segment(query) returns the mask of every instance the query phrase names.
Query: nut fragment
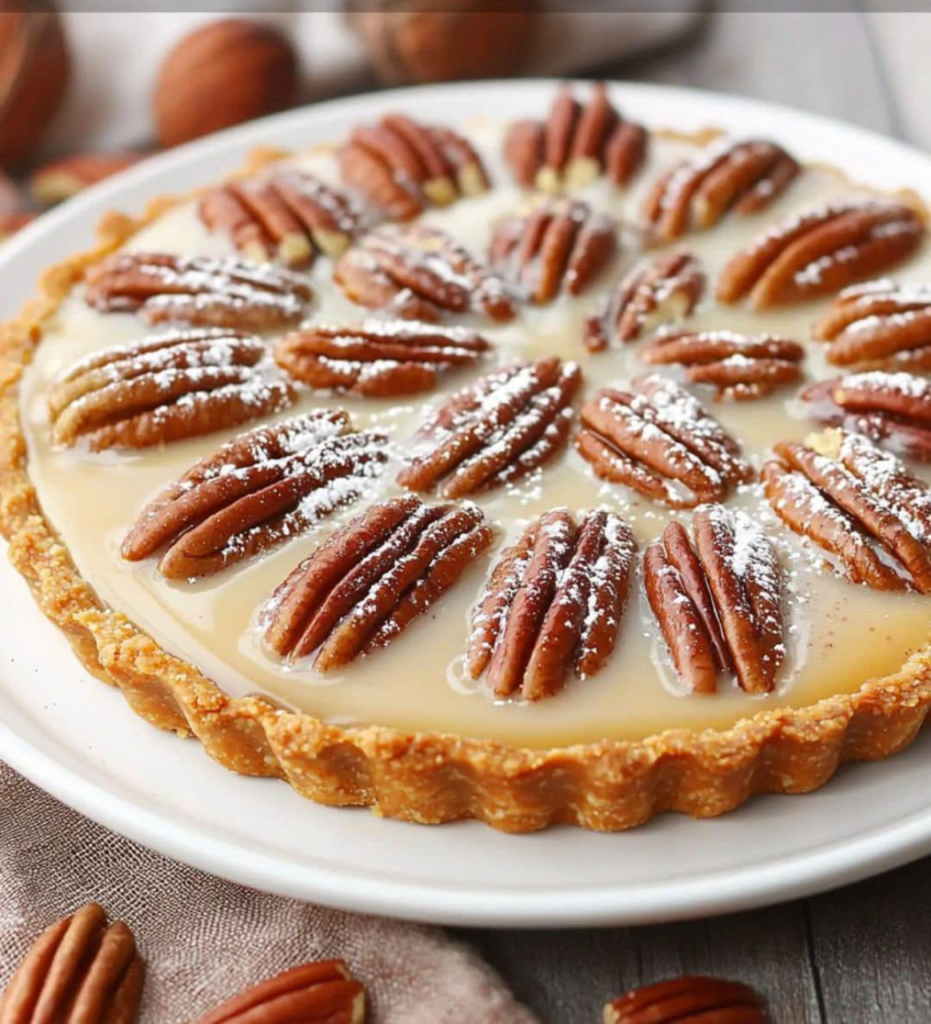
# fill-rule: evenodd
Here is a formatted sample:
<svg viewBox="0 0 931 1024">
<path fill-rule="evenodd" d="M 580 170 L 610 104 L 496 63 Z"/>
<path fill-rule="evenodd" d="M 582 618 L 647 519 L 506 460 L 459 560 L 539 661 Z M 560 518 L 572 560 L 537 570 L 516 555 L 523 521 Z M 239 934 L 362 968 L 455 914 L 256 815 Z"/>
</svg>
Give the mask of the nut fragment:
<svg viewBox="0 0 931 1024">
<path fill-rule="evenodd" d="M 757 994 L 749 987 L 741 983 L 703 976 L 687 976 L 636 988 L 604 1006 L 604 1024 L 706 1024 L 765 1024 L 766 1018 L 762 1002 Z"/>
<path fill-rule="evenodd" d="M 678 250 L 657 255 L 640 262 L 620 281 L 600 312 L 587 320 L 583 341 L 589 351 L 596 352 L 637 339 L 644 333 L 683 319 L 691 313 L 703 294 L 706 280 L 699 262 L 689 252 Z"/>
<path fill-rule="evenodd" d="M 640 353 L 641 360 L 652 365 L 680 364 L 686 367 L 686 377 L 690 382 L 714 385 L 717 399 L 755 399 L 770 394 L 776 387 L 798 381 L 801 376 L 800 363 L 804 357 L 804 348 L 796 342 L 770 334 L 747 336 L 728 331 L 709 331 L 696 333 L 678 332 L 653 338 Z"/>
<path fill-rule="evenodd" d="M 554 509 L 530 524 L 515 545 L 505 550 L 488 581 L 473 618 L 468 647 L 468 669 L 474 680 L 486 673 L 487 688 L 499 698 L 517 694 L 531 701 L 547 697 L 561 689 L 570 670 L 583 679 L 597 674 L 613 653 L 628 593 L 630 572 L 637 544 L 627 523 L 607 510 L 595 510 L 583 516 L 578 526 L 568 509 Z"/>
<path fill-rule="evenodd" d="M 190 579 L 209 575 L 306 532 L 336 510 L 360 498 L 368 480 L 380 473 L 387 458 L 384 436 L 367 432 L 352 432 L 349 416 L 341 410 L 318 410 L 243 434 L 219 448 L 158 495 L 142 512 L 124 540 L 121 551 L 123 558 L 136 562 L 163 550 L 158 568 L 163 576 L 173 579 Z"/>
<path fill-rule="evenodd" d="M 473 504 L 428 506 L 412 495 L 376 504 L 332 536 L 290 574 L 268 602 L 262 616 L 266 642 L 273 651 L 293 662 L 315 653 L 313 667 L 323 673 L 344 666 L 359 655 L 387 645 L 458 580 L 492 542 L 492 532 L 479 508 Z"/>
<path fill-rule="evenodd" d="M 406 321 L 372 321 L 349 327 L 314 326 L 285 336 L 276 346 L 275 360 L 295 379 L 313 387 L 373 397 L 384 397 L 413 394 L 433 389 L 444 371 L 475 364 L 491 346 L 481 334 L 462 328 L 442 328 Z"/>
<path fill-rule="evenodd" d="M 557 357 L 547 357 L 530 364 L 521 361 L 481 378 L 477 383 L 459 392 L 441 406 L 411 442 L 413 458 L 398 475 L 397 482 L 410 490 L 424 492 L 438 486 L 443 497 L 456 498 L 520 480 L 553 458 L 565 445 L 572 416 L 570 403 L 582 380 L 576 363 L 562 363 Z"/>
<path fill-rule="evenodd" d="M 72 365 L 51 387 L 48 400 L 56 444 L 71 446 L 81 443 L 94 451 L 112 448 L 141 448 L 180 440 L 235 426 L 282 410 L 295 400 L 293 388 L 284 381 L 272 379 L 258 365 L 267 351 L 261 339 L 231 331 L 210 328 L 170 331 L 94 353 Z"/>
<path fill-rule="evenodd" d="M 212 326 L 261 331 L 287 326 L 299 321 L 312 292 L 304 279 L 278 267 L 230 258 L 197 257 L 132 251 L 117 253 L 89 270 L 87 274 L 86 302 L 102 312 L 138 312 L 151 323 L 178 321 L 201 326 Z"/>
<path fill-rule="evenodd" d="M 41 206 L 50 206 L 73 197 L 85 189 L 130 167 L 142 160 L 144 155 L 136 153 L 112 153 L 108 154 L 76 154 L 45 164 L 32 173 L 29 179 L 29 190 L 34 200 Z"/>
<path fill-rule="evenodd" d="M 744 512 L 712 503 L 698 508 L 691 519 L 694 546 L 682 524 L 669 522 L 661 538 L 649 545 L 644 557 L 644 582 L 648 599 L 670 650 L 679 680 L 693 692 L 714 693 L 719 673 L 735 674 L 740 687 L 750 693 L 770 693 L 786 653 L 783 605 L 783 575 L 772 545 L 758 524 Z"/>
<path fill-rule="evenodd" d="M 581 294 L 609 261 L 617 246 L 616 226 L 610 218 L 593 212 L 587 203 L 565 197 L 538 204 L 527 216 L 506 218 L 496 226 L 490 248 L 491 263 L 504 276 L 529 292 L 534 302 L 545 305 L 564 288 L 573 296 Z"/>
<path fill-rule="evenodd" d="M 793 531 L 808 538 L 838 560 L 847 579 L 880 590 L 914 589 L 923 594 L 931 594 L 931 489 L 891 453 L 881 450 L 865 436 L 833 428 L 808 438 L 806 444 L 782 442 L 774 446 L 777 458 L 764 464 L 762 475 L 765 493 L 775 512 Z"/>
<path fill-rule="evenodd" d="M 576 437 L 576 447 L 600 479 L 625 485 L 651 499 L 673 508 L 690 508 L 702 503 L 723 500 L 734 487 L 753 478 L 752 468 L 740 456 L 738 444 L 689 392 L 669 379 L 653 373 L 633 380 L 630 392 L 606 388 L 592 396 L 581 409 L 582 430 Z"/>
<path fill-rule="evenodd" d="M 862 200 L 817 207 L 767 230 L 747 248 L 737 253 L 724 268 L 718 281 L 717 298 L 723 303 L 735 303 L 748 294 L 752 308 L 759 310 L 829 294 L 858 280 L 903 260 L 913 253 L 924 237 L 925 225 L 918 213 L 910 207 L 896 202 Z"/>
<path fill-rule="evenodd" d="M 0 1000 L 0 1024 L 37 1024 L 62 1020 L 84 1024 L 131 1024 L 136 1020 L 144 978 L 144 963 L 137 952 L 132 932 L 124 922 L 107 923 L 106 912 L 97 904 L 91 903 L 49 927 L 32 945 Z"/>
</svg>

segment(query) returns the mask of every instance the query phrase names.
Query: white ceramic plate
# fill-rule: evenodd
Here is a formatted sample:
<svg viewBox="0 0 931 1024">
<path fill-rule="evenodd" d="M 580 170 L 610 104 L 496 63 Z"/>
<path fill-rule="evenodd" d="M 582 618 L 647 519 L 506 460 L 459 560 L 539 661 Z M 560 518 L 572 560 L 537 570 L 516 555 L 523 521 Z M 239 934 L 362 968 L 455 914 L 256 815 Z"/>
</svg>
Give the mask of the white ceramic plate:
<svg viewBox="0 0 931 1024">
<path fill-rule="evenodd" d="M 257 888 L 355 910 L 447 923 L 512 926 L 552 926 L 641 923 L 741 909 L 836 886 L 916 858 L 931 850 L 931 800 L 927 785 L 928 733 L 906 753 L 879 764 L 847 767 L 825 789 L 804 797 L 764 797 L 723 818 L 699 823 L 668 814 L 631 833 L 601 836 L 563 827 L 528 836 L 506 836 L 473 822 L 429 828 L 381 820 L 366 811 L 326 809 L 304 801 L 281 782 L 237 777 L 207 759 L 198 745 L 159 732 L 131 714 L 119 693 L 95 681 L 80 667 L 63 638 L 36 611 L 26 586 L 4 560 L 0 570 L 0 757 L 77 810 L 172 857 Z M 295 147 L 344 136 L 348 125 L 396 105 L 427 119 L 453 122 L 483 112 L 507 119 L 546 109 L 554 83 L 526 82 L 437 87 L 344 100 L 272 118 L 166 154 L 50 214 L 3 248 L 0 258 L 0 317 L 8 317 L 32 291 L 42 267 L 88 244 L 100 213 L 113 207 L 135 211 L 156 193 L 183 191 L 236 167 L 251 148 L 262 144 Z M 647 123 L 691 129 L 714 124 L 741 134 L 774 136 L 803 158 L 831 160 L 883 188 L 911 185 L 931 197 L 931 159 L 907 147 L 861 130 L 781 108 L 691 91 L 626 85 L 616 87 L 619 105 Z"/>
</svg>

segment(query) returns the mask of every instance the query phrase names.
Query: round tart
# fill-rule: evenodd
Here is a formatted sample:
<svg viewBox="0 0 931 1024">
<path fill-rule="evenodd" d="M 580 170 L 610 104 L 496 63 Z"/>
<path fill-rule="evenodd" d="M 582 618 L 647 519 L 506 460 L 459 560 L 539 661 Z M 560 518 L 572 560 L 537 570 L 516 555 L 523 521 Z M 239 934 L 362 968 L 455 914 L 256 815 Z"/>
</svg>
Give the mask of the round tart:
<svg viewBox="0 0 931 1024">
<path fill-rule="evenodd" d="M 239 773 L 283 778 L 305 797 L 429 824 L 474 817 L 505 831 L 530 831 L 558 821 L 604 831 L 636 826 L 664 809 L 711 817 L 762 791 L 803 792 L 825 783 L 843 760 L 886 757 L 914 739 L 931 701 L 931 325 L 931 257 L 921 203 L 853 184 L 843 170 L 803 165 L 777 141 L 648 131 L 603 88 L 575 87 L 517 123 L 424 124 L 398 111 L 313 151 L 269 154 L 184 200 L 156 199 L 141 218 L 106 217 L 97 247 L 49 270 L 40 295 L 3 332 L 1 523 L 14 563 L 85 665 L 154 725 L 198 738 L 212 757 Z"/>
</svg>

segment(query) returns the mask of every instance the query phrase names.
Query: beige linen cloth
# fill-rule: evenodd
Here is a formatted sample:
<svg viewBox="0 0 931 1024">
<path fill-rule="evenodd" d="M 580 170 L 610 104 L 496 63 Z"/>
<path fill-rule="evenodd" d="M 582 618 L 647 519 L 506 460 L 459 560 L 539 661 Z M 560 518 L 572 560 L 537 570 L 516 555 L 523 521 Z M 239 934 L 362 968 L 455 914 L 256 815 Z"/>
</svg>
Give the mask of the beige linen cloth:
<svg viewBox="0 0 931 1024">
<path fill-rule="evenodd" d="M 4 988 L 32 940 L 49 924 L 92 899 L 102 903 L 112 919 L 126 920 L 148 965 L 141 1024 L 184 1024 L 247 986 L 280 971 L 313 959 L 343 957 L 368 991 L 371 1024 L 539 1024 L 536 1017 L 515 1001 L 500 979 L 476 954 L 438 929 L 331 910 L 265 894 L 221 880 L 168 859 L 107 830 L 67 808 L 0 762 L 0 991 Z"/>
</svg>

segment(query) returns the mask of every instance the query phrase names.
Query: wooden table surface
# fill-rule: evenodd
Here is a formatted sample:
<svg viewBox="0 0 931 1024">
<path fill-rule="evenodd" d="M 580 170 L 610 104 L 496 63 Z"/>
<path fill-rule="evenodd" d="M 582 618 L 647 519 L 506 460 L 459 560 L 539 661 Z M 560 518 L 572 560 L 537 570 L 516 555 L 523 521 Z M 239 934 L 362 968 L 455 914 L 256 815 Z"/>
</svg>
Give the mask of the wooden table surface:
<svg viewBox="0 0 931 1024">
<path fill-rule="evenodd" d="M 648 927 L 573 931 L 462 930 L 461 935 L 477 946 L 546 1024 L 596 1024 L 603 1001 L 634 986 L 687 972 L 705 972 L 746 981 L 766 995 L 775 1024 L 920 1024 L 931 1021 L 931 935 L 924 901 L 931 893 L 931 874 L 926 860 L 842 890 L 762 910 L 706 920 Z M 862 13 L 709 14 L 690 36 L 658 52 L 600 71 L 604 76 L 705 88 L 775 101 L 855 123 L 931 147 L 931 59 L 931 15 Z"/>
</svg>

